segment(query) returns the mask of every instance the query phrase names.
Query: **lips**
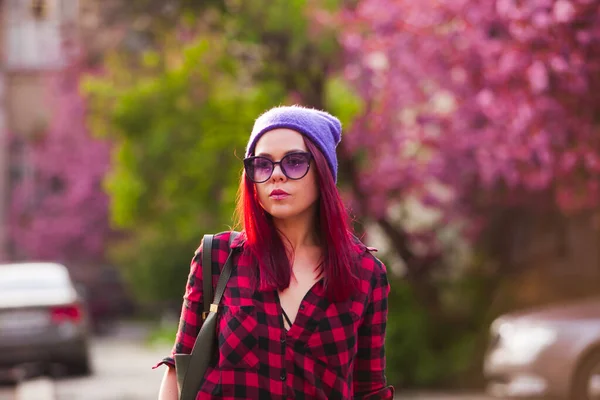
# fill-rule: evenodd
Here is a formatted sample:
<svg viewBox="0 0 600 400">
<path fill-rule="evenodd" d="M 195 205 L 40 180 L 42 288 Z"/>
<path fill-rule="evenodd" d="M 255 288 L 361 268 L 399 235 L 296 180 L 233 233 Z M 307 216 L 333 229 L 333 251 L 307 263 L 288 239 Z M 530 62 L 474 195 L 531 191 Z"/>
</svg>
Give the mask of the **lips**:
<svg viewBox="0 0 600 400">
<path fill-rule="evenodd" d="M 273 199 L 283 199 L 289 196 L 289 193 L 286 192 L 280 189 L 276 189 L 272 191 L 269 196 Z"/>
</svg>

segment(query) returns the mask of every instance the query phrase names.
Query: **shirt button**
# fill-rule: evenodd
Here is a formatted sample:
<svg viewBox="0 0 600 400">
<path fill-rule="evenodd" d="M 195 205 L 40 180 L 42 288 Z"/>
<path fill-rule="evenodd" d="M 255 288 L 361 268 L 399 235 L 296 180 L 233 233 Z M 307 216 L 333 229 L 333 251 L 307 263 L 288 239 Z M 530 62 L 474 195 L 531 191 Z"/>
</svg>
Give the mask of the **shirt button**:
<svg viewBox="0 0 600 400">
<path fill-rule="evenodd" d="M 283 381 L 287 380 L 286 379 L 286 371 L 284 370 L 282 370 L 280 375 L 280 379 Z"/>
<path fill-rule="evenodd" d="M 286 338 L 283 334 L 280 339 L 280 342 L 283 344 L 285 344 L 286 340 Z"/>
<path fill-rule="evenodd" d="M 300 305 L 299 309 L 302 310 L 306 309 L 305 308 L 305 306 L 304 305 Z"/>
</svg>

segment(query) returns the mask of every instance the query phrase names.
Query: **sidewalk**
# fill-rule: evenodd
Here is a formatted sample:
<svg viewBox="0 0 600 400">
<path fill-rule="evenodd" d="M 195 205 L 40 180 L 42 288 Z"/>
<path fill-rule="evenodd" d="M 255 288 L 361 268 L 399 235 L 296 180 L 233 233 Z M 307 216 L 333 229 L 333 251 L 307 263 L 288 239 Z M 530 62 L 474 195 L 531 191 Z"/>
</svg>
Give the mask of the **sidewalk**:
<svg viewBox="0 0 600 400">
<path fill-rule="evenodd" d="M 482 393 L 475 393 L 471 392 L 463 393 L 454 393 L 432 392 L 400 392 L 396 394 L 395 399 L 400 400 L 499 400 L 499 399 L 488 396 Z"/>
</svg>

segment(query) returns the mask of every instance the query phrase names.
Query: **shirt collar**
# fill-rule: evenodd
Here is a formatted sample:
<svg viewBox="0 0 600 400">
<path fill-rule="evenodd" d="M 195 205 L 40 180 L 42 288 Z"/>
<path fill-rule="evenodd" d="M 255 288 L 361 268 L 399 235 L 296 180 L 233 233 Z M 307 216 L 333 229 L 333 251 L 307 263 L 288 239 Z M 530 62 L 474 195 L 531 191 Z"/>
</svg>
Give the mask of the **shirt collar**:
<svg viewBox="0 0 600 400">
<path fill-rule="evenodd" d="M 244 244 L 246 240 L 246 237 L 245 232 L 242 231 L 233 241 L 231 245 L 231 248 L 234 249 L 238 248 L 243 247 Z"/>
</svg>

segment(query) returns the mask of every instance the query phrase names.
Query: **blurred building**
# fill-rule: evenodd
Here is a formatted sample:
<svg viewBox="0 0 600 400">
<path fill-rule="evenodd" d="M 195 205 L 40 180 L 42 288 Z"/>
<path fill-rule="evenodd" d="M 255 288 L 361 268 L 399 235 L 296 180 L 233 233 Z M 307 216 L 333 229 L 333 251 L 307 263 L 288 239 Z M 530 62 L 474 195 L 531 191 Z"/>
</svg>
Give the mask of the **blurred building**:
<svg viewBox="0 0 600 400">
<path fill-rule="evenodd" d="M 48 98 L 46 80 L 49 75 L 61 69 L 69 60 L 76 48 L 82 0 L 0 0 L 0 51 L 2 55 L 0 63 L 0 259 L 10 258 L 7 236 L 7 217 L 11 184 L 23 180 L 36 180 L 32 171 L 29 152 L 31 139 L 46 127 L 50 118 L 48 105 L 52 103 Z"/>
</svg>

